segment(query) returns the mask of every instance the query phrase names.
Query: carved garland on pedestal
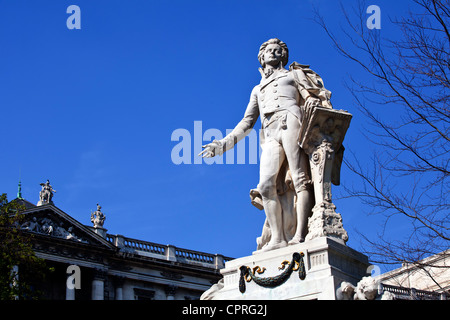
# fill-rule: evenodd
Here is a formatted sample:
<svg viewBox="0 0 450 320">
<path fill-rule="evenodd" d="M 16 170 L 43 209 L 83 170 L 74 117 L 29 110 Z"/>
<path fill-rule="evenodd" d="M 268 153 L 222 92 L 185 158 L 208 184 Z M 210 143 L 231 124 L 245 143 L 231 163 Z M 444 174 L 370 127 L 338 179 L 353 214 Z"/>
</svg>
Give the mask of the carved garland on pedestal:
<svg viewBox="0 0 450 320">
<path fill-rule="evenodd" d="M 305 266 L 303 259 L 304 255 L 301 251 L 300 253 L 295 252 L 290 263 L 288 260 L 283 261 L 279 270 L 285 269 L 285 266 L 288 265 L 287 269 L 280 274 L 276 276 L 263 278 L 256 276 L 256 273 L 261 274 L 267 269 L 263 268 L 262 270 L 259 266 L 254 267 L 253 269 L 247 266 L 241 266 L 240 269 L 239 292 L 243 293 L 246 291 L 246 287 L 245 282 L 249 282 L 253 280 L 257 284 L 264 287 L 273 288 L 278 286 L 284 283 L 289 278 L 293 271 L 298 271 L 299 276 L 300 280 L 304 280 L 306 276 Z"/>
</svg>

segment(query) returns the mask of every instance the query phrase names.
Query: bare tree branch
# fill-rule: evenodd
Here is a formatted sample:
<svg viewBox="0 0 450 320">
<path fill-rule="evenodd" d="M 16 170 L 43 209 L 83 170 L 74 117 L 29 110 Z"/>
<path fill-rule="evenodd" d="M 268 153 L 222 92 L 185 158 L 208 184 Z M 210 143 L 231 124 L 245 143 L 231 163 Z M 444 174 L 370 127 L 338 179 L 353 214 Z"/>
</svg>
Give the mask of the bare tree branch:
<svg viewBox="0 0 450 320">
<path fill-rule="evenodd" d="M 318 9 L 314 19 L 323 29 L 338 52 L 361 68 L 369 76 L 363 79 L 350 77 L 349 89 L 358 108 L 369 121 L 365 135 L 375 149 L 371 167 L 363 167 L 357 156 L 344 160 L 344 164 L 360 181 L 362 185 L 344 186 L 345 197 L 359 198 L 366 207 L 371 209 L 370 214 L 382 215 L 385 219 L 377 239 L 371 239 L 361 234 L 366 244 L 367 252 L 373 261 L 385 264 L 416 263 L 417 267 L 425 268 L 417 262 L 427 256 L 447 252 L 450 245 L 450 182 L 450 124 L 450 0 L 414 0 L 415 5 L 407 16 L 391 19 L 392 25 L 397 27 L 401 36 L 396 38 L 382 38 L 382 30 L 369 30 L 365 25 L 367 5 L 361 1 L 351 10 L 342 6 L 343 17 L 346 25 L 339 36 L 329 28 Z M 401 117 L 393 119 L 386 113 L 379 114 L 375 106 L 388 107 L 402 112 Z M 390 232 L 393 223 L 401 221 L 405 236 L 401 237 Z"/>
</svg>

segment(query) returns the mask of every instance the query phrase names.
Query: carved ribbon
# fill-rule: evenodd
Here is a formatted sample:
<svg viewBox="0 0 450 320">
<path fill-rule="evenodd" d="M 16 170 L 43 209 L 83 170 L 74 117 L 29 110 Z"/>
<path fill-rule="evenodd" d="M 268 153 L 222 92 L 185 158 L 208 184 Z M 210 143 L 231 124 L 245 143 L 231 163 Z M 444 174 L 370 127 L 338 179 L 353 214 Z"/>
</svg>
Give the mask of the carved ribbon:
<svg viewBox="0 0 450 320">
<path fill-rule="evenodd" d="M 276 276 L 263 278 L 256 276 L 256 273 L 262 274 L 265 270 L 264 267 L 262 271 L 259 267 L 254 267 L 253 270 L 247 266 L 240 266 L 240 272 L 239 289 L 242 294 L 246 291 L 246 287 L 245 282 L 249 282 L 253 280 L 257 284 L 261 286 L 271 288 L 276 287 L 284 283 L 290 276 L 293 271 L 298 271 L 300 280 L 304 280 L 306 276 L 306 273 L 303 259 L 304 255 L 301 251 L 300 253 L 295 252 L 290 263 L 287 260 L 282 262 L 280 269 L 281 270 L 285 269 L 285 265 L 289 266 L 280 274 Z"/>
</svg>

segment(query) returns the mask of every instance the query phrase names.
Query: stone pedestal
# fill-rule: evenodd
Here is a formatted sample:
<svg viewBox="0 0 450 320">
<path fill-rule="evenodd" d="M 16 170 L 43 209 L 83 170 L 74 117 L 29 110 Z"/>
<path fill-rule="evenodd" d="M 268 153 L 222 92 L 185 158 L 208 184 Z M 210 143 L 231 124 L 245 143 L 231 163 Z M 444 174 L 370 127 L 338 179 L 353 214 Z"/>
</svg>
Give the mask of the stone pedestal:
<svg viewBox="0 0 450 320">
<path fill-rule="evenodd" d="M 106 229 L 102 227 L 92 227 L 93 231 L 102 237 L 106 239 L 107 233 L 107 229 Z"/>
<path fill-rule="evenodd" d="M 329 237 L 317 237 L 312 240 L 296 245 L 260 253 L 226 262 L 225 268 L 221 270 L 224 279 L 219 283 L 203 294 L 202 299 L 231 300 L 290 300 L 294 299 L 309 300 L 313 299 L 326 300 L 336 300 L 336 291 L 343 280 L 356 285 L 362 277 L 367 275 L 367 270 L 369 266 L 368 257 L 350 248 L 337 239 Z M 295 254 L 301 255 L 303 262 L 291 264 Z M 247 270 L 253 274 L 241 275 L 242 270 Z M 264 268 L 264 272 L 258 273 Z M 302 278 L 302 267 L 304 271 Z M 281 282 L 277 286 L 276 282 Z"/>
<path fill-rule="evenodd" d="M 332 202 L 331 184 L 340 185 L 340 168 L 342 163 L 344 148 L 342 144 L 346 133 L 351 121 L 352 115 L 343 110 L 339 110 L 316 107 L 317 108 L 305 110 L 305 118 L 302 123 L 302 129 L 300 145 L 309 157 L 310 166 L 314 189 L 315 205 L 312 211 L 312 216 L 309 220 L 308 225 L 308 234 L 305 240 L 311 240 L 317 237 L 330 236 L 345 242 L 349 239 L 347 233 L 343 227 L 341 215 L 335 211 L 336 207 Z"/>
<path fill-rule="evenodd" d="M 53 205 L 55 204 L 51 201 L 49 202 L 44 200 L 43 202 L 43 200 L 39 200 L 37 204 L 37 206 L 41 206 L 50 204 Z"/>
</svg>

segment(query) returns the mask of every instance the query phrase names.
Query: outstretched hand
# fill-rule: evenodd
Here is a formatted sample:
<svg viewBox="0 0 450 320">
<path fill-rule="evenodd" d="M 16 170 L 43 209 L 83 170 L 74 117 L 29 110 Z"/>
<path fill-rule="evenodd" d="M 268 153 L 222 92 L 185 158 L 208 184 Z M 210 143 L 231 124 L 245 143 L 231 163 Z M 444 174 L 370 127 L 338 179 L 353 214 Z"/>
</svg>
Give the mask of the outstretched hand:
<svg viewBox="0 0 450 320">
<path fill-rule="evenodd" d="M 202 158 L 211 158 L 219 154 L 220 156 L 220 151 L 222 147 L 221 143 L 219 141 L 215 140 L 209 144 L 203 146 L 201 147 L 205 149 L 197 155 L 200 156 L 202 156 Z"/>
</svg>

